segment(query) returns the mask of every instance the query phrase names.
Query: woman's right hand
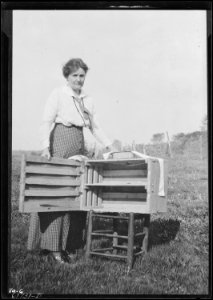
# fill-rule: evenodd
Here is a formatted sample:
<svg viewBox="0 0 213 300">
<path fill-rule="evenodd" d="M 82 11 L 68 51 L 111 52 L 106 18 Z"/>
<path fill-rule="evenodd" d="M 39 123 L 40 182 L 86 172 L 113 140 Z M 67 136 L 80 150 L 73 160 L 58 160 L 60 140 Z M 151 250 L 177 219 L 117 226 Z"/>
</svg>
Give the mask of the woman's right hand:
<svg viewBox="0 0 213 300">
<path fill-rule="evenodd" d="M 45 157 L 49 160 L 51 157 L 50 153 L 49 148 L 45 148 L 45 150 L 44 148 L 41 154 L 42 157 Z"/>
</svg>

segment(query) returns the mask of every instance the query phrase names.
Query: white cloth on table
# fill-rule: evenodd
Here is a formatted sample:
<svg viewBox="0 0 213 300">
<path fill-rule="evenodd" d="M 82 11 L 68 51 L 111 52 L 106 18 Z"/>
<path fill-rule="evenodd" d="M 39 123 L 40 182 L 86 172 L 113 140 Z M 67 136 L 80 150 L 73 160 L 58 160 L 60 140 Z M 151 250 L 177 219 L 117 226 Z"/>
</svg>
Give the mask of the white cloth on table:
<svg viewBox="0 0 213 300">
<path fill-rule="evenodd" d="M 83 155 L 75 155 L 70 157 L 67 159 L 72 159 L 80 162 L 88 160 L 88 157 L 87 157 Z"/>
</svg>

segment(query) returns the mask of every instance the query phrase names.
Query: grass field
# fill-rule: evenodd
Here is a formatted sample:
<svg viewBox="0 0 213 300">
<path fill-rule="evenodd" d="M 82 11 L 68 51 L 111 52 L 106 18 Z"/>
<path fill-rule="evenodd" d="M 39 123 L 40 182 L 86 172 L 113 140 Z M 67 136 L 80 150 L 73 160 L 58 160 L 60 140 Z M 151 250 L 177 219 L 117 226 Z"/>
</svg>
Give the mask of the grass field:
<svg viewBox="0 0 213 300">
<path fill-rule="evenodd" d="M 137 258 L 132 270 L 128 275 L 125 263 L 93 258 L 86 262 L 82 251 L 75 259 L 73 263 L 67 266 L 59 266 L 34 252 L 27 252 L 26 246 L 29 222 L 29 214 L 19 214 L 18 209 L 19 183 L 20 173 L 20 152 L 14 152 L 12 162 L 12 175 L 11 196 L 12 200 L 11 227 L 11 248 L 9 260 L 10 264 L 10 287 L 17 290 L 22 289 L 27 293 L 58 294 L 102 294 L 163 295 L 207 295 L 209 291 L 209 225 L 208 202 L 208 182 L 207 161 L 180 156 L 175 157 L 169 161 L 168 212 L 164 214 L 155 214 L 151 215 L 149 250 L 147 254 Z"/>
</svg>

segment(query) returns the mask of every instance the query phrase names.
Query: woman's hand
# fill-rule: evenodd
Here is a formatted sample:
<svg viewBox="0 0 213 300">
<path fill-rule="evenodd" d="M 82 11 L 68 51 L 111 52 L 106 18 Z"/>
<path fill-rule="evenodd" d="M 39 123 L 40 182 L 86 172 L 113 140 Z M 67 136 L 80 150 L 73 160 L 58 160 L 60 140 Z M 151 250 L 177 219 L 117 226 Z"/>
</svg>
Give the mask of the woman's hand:
<svg viewBox="0 0 213 300">
<path fill-rule="evenodd" d="M 49 148 L 44 148 L 46 149 L 43 149 L 41 156 L 44 157 L 45 157 L 49 160 L 51 157 L 50 153 Z"/>
</svg>

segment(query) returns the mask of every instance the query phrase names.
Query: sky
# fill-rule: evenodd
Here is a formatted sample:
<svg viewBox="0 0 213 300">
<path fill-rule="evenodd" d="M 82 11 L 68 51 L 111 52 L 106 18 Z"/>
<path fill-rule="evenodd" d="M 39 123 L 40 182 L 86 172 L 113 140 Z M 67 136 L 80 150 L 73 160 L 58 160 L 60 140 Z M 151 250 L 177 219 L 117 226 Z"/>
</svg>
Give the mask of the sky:
<svg viewBox="0 0 213 300">
<path fill-rule="evenodd" d="M 54 88 L 64 85 L 66 81 L 62 74 L 62 67 L 70 58 L 81 57 L 89 67 L 85 82 L 84 89 L 93 99 L 102 129 L 112 141 L 116 139 L 120 140 L 123 145 L 135 143 L 149 143 L 155 133 L 168 132 L 171 140 L 173 135 L 182 132 L 187 133 L 199 130 L 203 118 L 207 113 L 206 11 L 196 10 L 25 10 L 14 10 L 13 14 L 12 99 L 12 150 L 41 150 L 40 135 L 40 128 L 44 106 L 49 95 Z M 87 143 L 93 145 L 95 140 L 88 130 L 84 130 Z"/>
</svg>

